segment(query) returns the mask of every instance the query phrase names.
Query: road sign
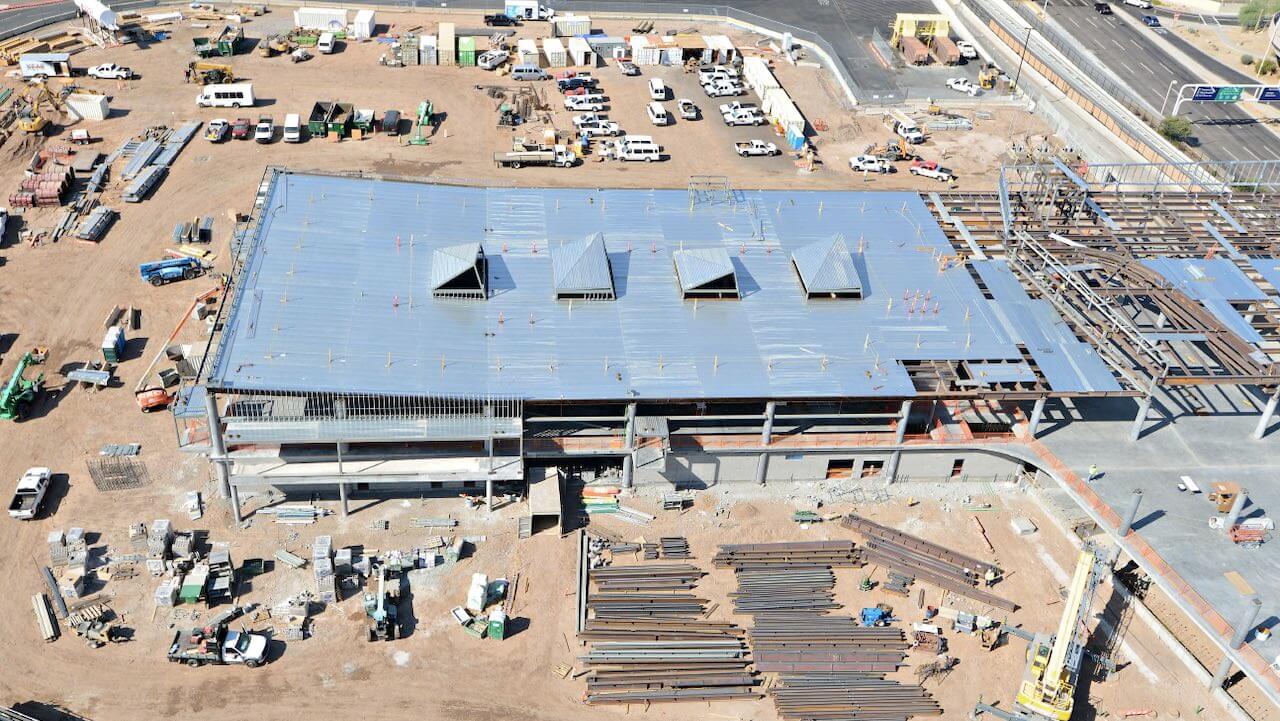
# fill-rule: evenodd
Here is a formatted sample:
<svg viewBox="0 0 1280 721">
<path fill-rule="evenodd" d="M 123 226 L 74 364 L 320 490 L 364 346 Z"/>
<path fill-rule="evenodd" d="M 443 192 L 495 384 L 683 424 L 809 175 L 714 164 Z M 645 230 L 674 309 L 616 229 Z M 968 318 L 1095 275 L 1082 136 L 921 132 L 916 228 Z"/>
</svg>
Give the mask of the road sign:
<svg viewBox="0 0 1280 721">
<path fill-rule="evenodd" d="M 1261 89 L 1259 95 L 1259 101 L 1264 102 L 1280 102 L 1280 87 L 1267 87 Z"/>
<path fill-rule="evenodd" d="M 1218 88 L 1215 100 L 1217 102 L 1236 102 L 1240 100 L 1243 94 L 1243 88 L 1238 86 L 1226 86 Z"/>
<path fill-rule="evenodd" d="M 1210 102 L 1216 99 L 1219 88 L 1215 86 L 1196 86 L 1192 100 L 1199 102 Z"/>
</svg>

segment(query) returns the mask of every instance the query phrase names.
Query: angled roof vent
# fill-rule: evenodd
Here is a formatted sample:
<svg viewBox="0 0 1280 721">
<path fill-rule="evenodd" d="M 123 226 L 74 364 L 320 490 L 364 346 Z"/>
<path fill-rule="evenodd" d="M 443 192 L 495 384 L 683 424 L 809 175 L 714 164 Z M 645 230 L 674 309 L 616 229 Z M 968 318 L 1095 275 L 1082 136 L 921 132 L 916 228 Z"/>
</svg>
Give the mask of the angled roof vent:
<svg viewBox="0 0 1280 721">
<path fill-rule="evenodd" d="M 602 234 L 597 233 L 580 240 L 571 242 L 552 249 L 552 269 L 556 299 L 612 300 L 616 298 L 611 268 Z"/>
<path fill-rule="evenodd" d="M 792 254 L 791 259 L 807 299 L 832 298 L 861 298 L 863 294 L 861 281 L 856 267 L 842 234 L 836 234 L 830 237 L 798 248 Z"/>
<path fill-rule="evenodd" d="M 711 247 L 674 251 L 673 256 L 677 278 L 684 298 L 741 298 L 733 264 L 726 250 L 722 247 Z"/>
<path fill-rule="evenodd" d="M 433 253 L 431 271 L 431 289 L 433 298 L 444 298 L 483 299 L 487 297 L 487 261 L 480 242 L 473 242 L 436 249 Z"/>
</svg>

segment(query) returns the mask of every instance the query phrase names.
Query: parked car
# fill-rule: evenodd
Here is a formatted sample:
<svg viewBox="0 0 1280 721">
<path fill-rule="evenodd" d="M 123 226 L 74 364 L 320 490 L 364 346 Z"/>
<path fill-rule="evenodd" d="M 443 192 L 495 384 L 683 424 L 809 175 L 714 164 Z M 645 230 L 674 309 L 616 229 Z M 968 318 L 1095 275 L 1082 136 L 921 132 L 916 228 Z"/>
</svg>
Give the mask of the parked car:
<svg viewBox="0 0 1280 721">
<path fill-rule="evenodd" d="M 38 513 L 42 502 L 48 489 L 51 477 L 51 472 L 49 468 L 41 467 L 34 467 L 28 469 L 18 481 L 16 491 L 9 507 L 9 516 L 21 520 L 32 520 Z"/>
<path fill-rule="evenodd" d="M 1153 7 L 1152 3 L 1147 0 L 1123 0 L 1124 4 L 1146 10 L 1150 9 Z"/>
<path fill-rule="evenodd" d="M 736 81 L 740 78 L 736 69 L 730 66 L 720 65 L 714 66 L 703 66 L 698 69 L 699 83 L 704 84 L 718 80 L 723 80 Z"/>
<path fill-rule="evenodd" d="M 955 91 L 966 94 L 970 96 L 977 96 L 981 91 L 979 87 L 966 78 L 960 77 L 947 79 L 946 83 L 947 87 Z"/>
<path fill-rule="evenodd" d="M 658 101 L 663 101 L 667 99 L 667 87 L 661 78 L 651 78 L 649 81 L 649 95 L 651 100 Z"/>
<path fill-rule="evenodd" d="M 955 44 L 960 53 L 961 57 L 967 60 L 977 59 L 979 56 L 976 46 L 971 42 L 967 40 L 956 40 Z"/>
<path fill-rule="evenodd" d="M 860 171 L 880 173 L 889 173 L 893 171 L 893 166 L 888 160 L 874 155 L 865 154 L 857 156 L 850 157 L 849 162 L 850 168 L 855 171 Z"/>
<path fill-rule="evenodd" d="M 252 124 L 250 119 L 241 117 L 235 120 L 231 127 L 231 137 L 238 140 L 249 139 L 252 134 Z"/>
<path fill-rule="evenodd" d="M 573 77 L 557 79 L 557 89 L 563 93 L 567 91 L 583 88 L 593 88 L 596 84 L 596 79 L 590 76 L 575 76 Z"/>
<path fill-rule="evenodd" d="M 629 61 L 619 61 L 618 66 L 624 76 L 638 76 L 640 73 L 638 67 Z"/>
<path fill-rule="evenodd" d="M 759 108 L 743 104 L 736 101 L 730 104 L 723 104 L 718 107 L 724 123 L 731 126 L 744 126 L 749 125 L 756 126 L 765 124 L 766 118 Z"/>
<path fill-rule="evenodd" d="M 954 173 L 950 169 L 940 166 L 936 161 L 927 161 L 916 159 L 909 168 L 909 172 L 914 175 L 934 179 L 943 182 L 949 182 L 955 179 Z"/>
<path fill-rule="evenodd" d="M 269 143 L 274 140 L 275 132 L 274 120 L 269 114 L 260 116 L 254 132 L 254 141 L 260 143 Z"/>
<path fill-rule="evenodd" d="M 520 19 L 499 13 L 497 14 L 486 14 L 484 17 L 484 25 L 492 27 L 512 27 L 521 25 Z"/>
<path fill-rule="evenodd" d="M 226 140 L 229 132 L 230 125 L 228 120 L 220 118 L 209 122 L 206 127 L 205 138 L 211 142 L 217 143 Z"/>
<path fill-rule="evenodd" d="M 87 74 L 92 77 L 103 79 L 130 79 L 134 77 L 133 71 L 129 68 L 113 63 L 106 63 L 92 67 L 87 70 Z"/>
<path fill-rule="evenodd" d="M 612 137 L 621 135 L 622 131 L 617 122 L 600 119 L 577 126 L 578 132 L 588 137 L 603 136 Z"/>
<path fill-rule="evenodd" d="M 739 142 L 735 143 L 735 149 L 738 155 L 742 157 L 757 156 L 770 156 L 779 155 L 781 151 L 773 142 L 767 142 L 756 139 L 754 140 Z"/>
<path fill-rule="evenodd" d="M 690 100 L 681 98 L 677 102 L 678 110 L 681 118 L 685 120 L 697 120 L 700 114 L 699 107 Z"/>
<path fill-rule="evenodd" d="M 1110 5 L 1104 2 L 1094 2 L 1094 10 L 1101 15 L 1112 15 L 1113 11 Z"/>
<path fill-rule="evenodd" d="M 1159 18 L 1153 15 L 1142 15 L 1142 22 L 1147 26 L 1153 28 L 1158 28 L 1162 27 Z"/>
<path fill-rule="evenodd" d="M 477 58 L 477 66 L 484 70 L 493 70 L 499 67 L 509 59 L 509 53 L 501 50 L 491 50 L 483 53 Z"/>
</svg>

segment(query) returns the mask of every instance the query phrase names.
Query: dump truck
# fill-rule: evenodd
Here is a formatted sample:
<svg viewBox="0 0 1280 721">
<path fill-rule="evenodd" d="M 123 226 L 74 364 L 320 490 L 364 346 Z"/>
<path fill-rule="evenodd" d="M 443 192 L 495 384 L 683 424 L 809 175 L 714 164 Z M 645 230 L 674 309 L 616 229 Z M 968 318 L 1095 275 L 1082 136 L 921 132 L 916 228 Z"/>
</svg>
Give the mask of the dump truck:
<svg viewBox="0 0 1280 721">
<path fill-rule="evenodd" d="M 200 61 L 194 61 L 188 64 L 187 81 L 203 85 L 214 84 L 224 84 L 233 83 L 236 79 L 230 65 L 221 63 Z"/>
<path fill-rule="evenodd" d="M 519 168 L 527 166 L 543 166 L 570 167 L 576 162 L 576 158 L 565 145 L 559 144 L 552 146 L 526 142 L 520 139 L 515 140 L 512 151 L 504 153 L 495 153 L 494 159 L 496 164 L 501 167 Z"/>
<path fill-rule="evenodd" d="M 251 633 L 244 630 L 238 631 L 229 630 L 225 622 L 215 626 L 192 629 L 188 632 L 176 631 L 166 656 L 171 662 L 184 663 L 192 668 L 208 664 L 219 665 L 242 664 L 250 668 L 256 668 L 266 661 L 267 638 L 260 634 Z"/>
<path fill-rule="evenodd" d="M 140 264 L 139 269 L 140 277 L 154 286 L 159 286 L 176 280 L 191 279 L 203 273 L 206 268 L 197 258 L 184 257 Z"/>
<path fill-rule="evenodd" d="M 939 63 L 947 65 L 951 65 L 958 64 L 961 59 L 961 54 L 959 49 L 951 39 L 942 35 L 934 36 L 930 49 L 935 60 Z"/>
<path fill-rule="evenodd" d="M 921 40 L 913 36 L 903 36 L 900 41 L 899 46 L 906 62 L 915 65 L 925 64 L 928 60 L 929 55 L 929 51 Z"/>
</svg>

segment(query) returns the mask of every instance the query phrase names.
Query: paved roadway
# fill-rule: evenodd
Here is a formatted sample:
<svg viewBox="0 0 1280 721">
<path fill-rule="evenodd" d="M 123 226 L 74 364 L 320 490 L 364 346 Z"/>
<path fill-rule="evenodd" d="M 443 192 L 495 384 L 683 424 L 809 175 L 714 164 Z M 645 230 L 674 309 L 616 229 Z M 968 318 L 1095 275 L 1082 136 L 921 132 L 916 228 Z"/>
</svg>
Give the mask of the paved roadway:
<svg viewBox="0 0 1280 721">
<path fill-rule="evenodd" d="M 1049 2 L 1049 15 L 1068 31 L 1075 39 L 1136 91 L 1149 105 L 1158 110 L 1165 104 L 1165 96 L 1172 83 L 1175 93 L 1182 84 L 1203 81 L 1151 39 L 1157 31 L 1198 62 L 1234 81 L 1248 81 L 1241 73 L 1221 65 L 1167 31 L 1135 27 L 1118 17 L 1098 15 L 1089 5 L 1069 5 Z M 1195 121 L 1200 150 L 1212 159 L 1253 161 L 1280 158 L 1280 138 L 1237 106 L 1183 103 L 1183 112 Z M 1137 19 L 1142 13 L 1112 1 L 1115 14 L 1126 12 Z M 1172 111 L 1174 100 L 1171 92 L 1165 111 L 1166 116 Z"/>
</svg>

